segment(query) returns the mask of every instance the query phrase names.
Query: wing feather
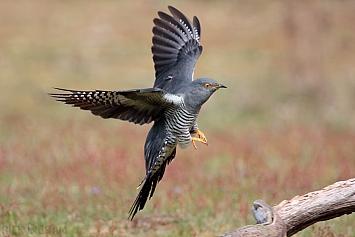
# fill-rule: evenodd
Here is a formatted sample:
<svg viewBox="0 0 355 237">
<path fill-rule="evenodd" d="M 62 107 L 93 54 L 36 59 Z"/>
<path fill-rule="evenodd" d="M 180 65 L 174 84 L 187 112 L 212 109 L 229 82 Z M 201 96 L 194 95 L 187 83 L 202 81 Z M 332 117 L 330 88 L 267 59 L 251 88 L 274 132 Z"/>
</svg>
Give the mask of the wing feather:
<svg viewBox="0 0 355 237">
<path fill-rule="evenodd" d="M 100 90 L 90 91 L 80 91 L 57 88 L 56 89 L 70 93 L 54 93 L 49 95 L 53 97 L 58 101 L 77 107 L 84 110 L 90 110 L 95 115 L 100 116 L 105 119 L 109 118 L 113 118 L 131 122 L 133 123 L 142 125 L 159 119 L 163 115 L 163 111 L 174 103 L 174 101 L 165 100 L 166 92 L 158 88 L 153 88 L 119 91 L 104 91 Z"/>
<path fill-rule="evenodd" d="M 163 12 L 158 12 L 159 17 L 163 20 L 167 22 L 169 27 L 167 27 L 167 29 L 172 31 L 181 37 L 184 42 L 189 41 L 187 40 L 191 39 L 191 35 L 189 32 L 190 30 L 186 24 L 184 24 L 184 20 L 180 18 L 181 17 L 175 15 L 171 16 Z M 184 16 L 183 18 L 188 21 L 190 21 Z M 169 10 L 171 11 L 171 9 L 169 6 Z M 178 30 L 175 29 L 177 28 Z"/>
<path fill-rule="evenodd" d="M 183 14 L 175 8 L 173 7 L 169 7 L 169 9 L 172 14 L 175 18 L 175 19 L 179 19 L 180 26 L 182 26 L 182 30 L 187 34 L 189 39 L 194 38 L 193 28 L 194 30 L 194 28 L 190 20 Z"/>
<path fill-rule="evenodd" d="M 153 44 L 152 48 L 153 58 L 156 74 L 156 79 L 153 87 L 164 89 L 165 91 L 174 93 L 179 87 L 191 82 L 193 78 L 194 66 L 202 51 L 202 46 L 199 46 L 201 28 L 197 17 L 194 17 L 192 22 L 182 13 L 169 5 L 169 10 L 172 16 L 162 12 L 158 12 L 159 19 L 154 19 L 153 35 L 154 35 L 152 40 Z"/>
<path fill-rule="evenodd" d="M 154 35 L 161 35 L 171 40 L 176 42 L 182 46 L 184 45 L 187 39 L 183 39 L 186 38 L 185 35 L 179 32 L 176 32 L 170 22 L 164 21 L 160 19 L 155 18 L 153 21 L 156 26 L 157 27 L 153 27 L 153 31 Z"/>
<path fill-rule="evenodd" d="M 152 49 L 154 53 L 160 54 L 158 53 L 164 53 L 168 52 L 174 54 L 176 54 L 180 51 L 174 48 L 169 47 L 161 45 L 154 45 Z"/>
</svg>

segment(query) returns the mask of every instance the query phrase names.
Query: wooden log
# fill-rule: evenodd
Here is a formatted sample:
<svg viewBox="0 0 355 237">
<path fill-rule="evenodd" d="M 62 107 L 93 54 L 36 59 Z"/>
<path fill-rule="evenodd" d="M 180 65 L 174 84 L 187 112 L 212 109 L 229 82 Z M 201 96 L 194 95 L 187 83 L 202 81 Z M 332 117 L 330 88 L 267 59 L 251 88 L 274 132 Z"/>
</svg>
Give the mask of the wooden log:
<svg viewBox="0 0 355 237">
<path fill-rule="evenodd" d="M 254 218 L 257 220 L 257 224 L 235 229 L 221 236 L 224 237 L 236 237 L 242 236 L 246 237 L 259 236 L 259 237 L 266 236 L 270 237 L 291 236 L 311 225 L 317 222 L 332 219 L 346 214 L 350 214 L 355 211 L 355 178 L 344 181 L 340 181 L 326 187 L 318 191 L 311 192 L 301 196 L 296 196 L 289 200 L 285 200 L 272 208 L 262 201 L 258 200 L 254 202 L 252 210 Z M 259 211 L 255 210 L 260 207 Z"/>
<path fill-rule="evenodd" d="M 253 202 L 252 213 L 258 224 L 246 226 L 241 228 L 235 229 L 221 236 L 222 237 L 255 237 L 259 236 L 278 237 L 282 237 L 286 236 L 286 226 L 282 219 L 278 215 L 278 214 L 274 212 L 273 208 L 268 205 L 268 204 L 261 200 L 257 200 Z"/>
</svg>

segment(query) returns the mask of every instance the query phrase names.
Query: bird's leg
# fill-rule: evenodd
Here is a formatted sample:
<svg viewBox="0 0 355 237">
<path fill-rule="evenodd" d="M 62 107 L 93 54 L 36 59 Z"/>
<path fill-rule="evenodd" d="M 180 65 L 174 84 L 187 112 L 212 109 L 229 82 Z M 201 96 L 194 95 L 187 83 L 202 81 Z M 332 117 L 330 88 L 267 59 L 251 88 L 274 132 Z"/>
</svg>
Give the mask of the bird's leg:
<svg viewBox="0 0 355 237">
<path fill-rule="evenodd" d="M 195 142 L 196 141 L 200 142 L 208 146 L 207 138 L 205 137 L 204 133 L 199 130 L 195 130 L 194 129 L 193 133 L 198 136 L 196 137 L 192 137 L 192 144 L 195 149 L 198 150 L 196 145 Z"/>
</svg>

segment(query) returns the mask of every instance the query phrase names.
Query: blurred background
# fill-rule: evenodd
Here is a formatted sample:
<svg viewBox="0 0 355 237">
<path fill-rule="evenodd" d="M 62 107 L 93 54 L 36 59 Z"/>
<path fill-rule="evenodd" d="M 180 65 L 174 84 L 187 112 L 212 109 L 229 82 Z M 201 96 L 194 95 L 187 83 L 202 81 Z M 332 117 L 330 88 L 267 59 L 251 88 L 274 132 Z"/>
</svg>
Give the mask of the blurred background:
<svg viewBox="0 0 355 237">
<path fill-rule="evenodd" d="M 329 0 L 181 1 L 74 1 L 21 0 L 0 2 L 0 204 L 2 208 L 0 225 L 59 225 L 75 236 L 132 236 L 143 233 L 148 236 L 216 236 L 233 228 L 254 222 L 249 211 L 253 200 L 262 199 L 271 204 L 324 187 L 339 180 L 353 178 L 355 171 L 355 2 L 350 0 L 337 1 Z M 154 80 L 153 62 L 150 49 L 153 23 L 158 11 L 168 12 L 167 5 L 173 5 L 191 19 L 195 14 L 201 22 L 203 53 L 196 64 L 195 77 L 212 77 L 229 88 L 218 92 L 203 106 L 198 120 L 200 128 L 210 141 L 208 147 L 200 145 L 198 150 L 179 150 L 176 159 L 169 167 L 153 198 L 133 224 L 126 221 L 128 210 L 138 192 L 135 188 L 144 176 L 143 145 L 150 125 L 140 126 L 113 120 L 104 120 L 84 111 L 59 104 L 47 95 L 56 87 L 87 90 L 117 90 L 152 87 Z M 354 214 L 308 228 L 298 236 L 342 236 L 353 235 Z"/>
</svg>

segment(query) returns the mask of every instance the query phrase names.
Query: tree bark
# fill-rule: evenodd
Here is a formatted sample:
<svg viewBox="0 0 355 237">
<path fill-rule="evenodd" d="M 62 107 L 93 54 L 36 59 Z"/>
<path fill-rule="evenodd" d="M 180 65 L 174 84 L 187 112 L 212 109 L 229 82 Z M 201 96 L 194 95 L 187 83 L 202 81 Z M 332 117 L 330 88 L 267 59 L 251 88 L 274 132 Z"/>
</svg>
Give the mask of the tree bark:
<svg viewBox="0 0 355 237">
<path fill-rule="evenodd" d="M 302 196 L 296 196 L 289 200 L 285 200 L 273 207 L 274 217 L 275 221 L 273 223 L 259 224 L 249 226 L 235 229 L 223 235 L 224 236 L 234 237 L 239 236 L 269 236 L 271 237 L 282 236 L 280 231 L 271 231 L 274 227 L 278 227 L 280 229 L 279 225 L 284 225 L 284 228 L 288 237 L 293 235 L 311 225 L 317 222 L 332 219 L 346 214 L 350 214 L 355 211 L 355 178 L 344 181 L 340 181 L 326 187 L 318 191 L 311 192 Z M 261 234 L 253 235 L 255 228 L 259 230 L 261 225 L 266 230 Z M 266 225 L 269 228 L 265 228 Z"/>
</svg>

